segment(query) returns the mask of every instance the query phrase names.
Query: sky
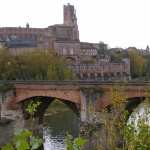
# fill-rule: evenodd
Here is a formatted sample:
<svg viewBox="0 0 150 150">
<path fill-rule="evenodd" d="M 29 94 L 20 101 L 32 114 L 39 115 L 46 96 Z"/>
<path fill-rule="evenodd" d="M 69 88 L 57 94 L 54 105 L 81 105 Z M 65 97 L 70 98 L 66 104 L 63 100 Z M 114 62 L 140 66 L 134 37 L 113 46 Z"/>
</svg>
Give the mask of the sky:
<svg viewBox="0 0 150 150">
<path fill-rule="evenodd" d="M 0 27 L 14 27 L 25 26 L 28 21 L 31 27 L 39 27 L 44 28 L 54 24 L 61 24 L 63 21 L 63 5 L 69 3 L 75 5 L 78 20 L 78 24 L 80 32 L 80 40 L 87 42 L 98 42 L 102 41 L 106 43 L 111 47 L 121 47 L 126 48 L 130 46 L 134 46 L 138 48 L 146 48 L 147 45 L 150 45 L 150 0 L 0 0 Z"/>
</svg>

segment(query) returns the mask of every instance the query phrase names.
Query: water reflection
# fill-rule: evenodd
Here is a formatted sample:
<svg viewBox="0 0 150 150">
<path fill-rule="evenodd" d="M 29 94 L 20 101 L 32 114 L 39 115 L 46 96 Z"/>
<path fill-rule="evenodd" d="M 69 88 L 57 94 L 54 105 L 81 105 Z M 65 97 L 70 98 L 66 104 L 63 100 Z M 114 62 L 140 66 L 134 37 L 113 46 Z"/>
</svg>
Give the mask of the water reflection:
<svg viewBox="0 0 150 150">
<path fill-rule="evenodd" d="M 150 103 L 146 101 L 142 103 L 135 109 L 135 110 L 131 115 L 129 118 L 129 122 L 130 124 L 133 123 L 135 127 L 137 127 L 138 121 L 141 120 L 142 120 L 146 123 L 150 125 Z"/>
<path fill-rule="evenodd" d="M 51 130 L 48 128 L 44 128 L 44 140 L 45 138 L 44 149 L 47 150 L 65 150 L 65 146 L 64 142 L 65 144 L 64 138 L 64 134 L 59 133 L 61 134 L 60 135 L 54 136 L 53 137 L 49 131 Z"/>
<path fill-rule="evenodd" d="M 67 132 L 73 135 L 74 137 L 78 135 L 79 120 L 75 113 L 66 106 L 63 104 L 56 102 L 50 106 L 45 117 L 44 124 L 44 134 L 43 132 L 45 142 L 44 145 L 44 150 L 65 150 L 65 137 Z"/>
</svg>

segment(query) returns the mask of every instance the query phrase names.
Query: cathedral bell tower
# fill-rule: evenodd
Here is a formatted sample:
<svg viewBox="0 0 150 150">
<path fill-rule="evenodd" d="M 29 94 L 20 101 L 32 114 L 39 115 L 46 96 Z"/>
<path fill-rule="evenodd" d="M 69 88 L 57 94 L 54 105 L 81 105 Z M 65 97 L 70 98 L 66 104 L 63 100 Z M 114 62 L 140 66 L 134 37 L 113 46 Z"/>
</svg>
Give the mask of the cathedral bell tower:
<svg viewBox="0 0 150 150">
<path fill-rule="evenodd" d="M 79 33 L 77 21 L 76 12 L 74 6 L 69 4 L 69 3 L 66 5 L 64 5 L 64 25 L 73 27 L 73 32 L 74 40 L 79 40 Z"/>
</svg>

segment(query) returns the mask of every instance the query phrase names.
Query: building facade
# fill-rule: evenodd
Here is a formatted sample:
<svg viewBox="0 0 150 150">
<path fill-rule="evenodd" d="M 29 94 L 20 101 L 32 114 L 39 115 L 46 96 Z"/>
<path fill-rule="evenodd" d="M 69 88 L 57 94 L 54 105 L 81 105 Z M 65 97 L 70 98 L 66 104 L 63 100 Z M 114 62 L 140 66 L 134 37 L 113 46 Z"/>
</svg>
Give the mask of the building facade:
<svg viewBox="0 0 150 150">
<path fill-rule="evenodd" d="M 111 60 L 106 57 L 102 59 L 98 57 L 98 44 L 94 43 L 80 42 L 79 35 L 76 13 L 73 5 L 68 4 L 64 6 L 64 10 L 63 14 L 64 18 L 63 24 L 58 24 L 50 26 L 46 28 L 31 28 L 27 23 L 25 28 L 19 27 L 0 27 L 0 47 L 6 46 L 14 54 L 19 54 L 23 52 L 41 49 L 45 50 L 48 49 L 54 49 L 57 54 L 66 58 L 69 67 L 74 70 L 76 74 L 80 79 L 101 80 L 111 80 L 126 79 L 130 79 L 130 63 L 128 59 L 125 59 L 117 63 L 111 62 Z"/>
</svg>

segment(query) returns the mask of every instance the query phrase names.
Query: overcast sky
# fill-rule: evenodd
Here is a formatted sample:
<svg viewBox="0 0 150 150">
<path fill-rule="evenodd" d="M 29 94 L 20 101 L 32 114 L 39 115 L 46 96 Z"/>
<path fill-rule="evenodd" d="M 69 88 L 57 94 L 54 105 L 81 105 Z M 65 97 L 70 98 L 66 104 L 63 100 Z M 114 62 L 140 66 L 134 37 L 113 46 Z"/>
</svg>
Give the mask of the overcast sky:
<svg viewBox="0 0 150 150">
<path fill-rule="evenodd" d="M 78 22 L 80 33 L 80 41 L 96 42 L 103 41 L 108 44 L 112 47 L 123 47 L 125 48 L 129 46 L 135 46 L 139 48 L 145 48 L 148 43 L 150 46 L 150 0 L 0 0 L 0 27 L 11 26 L 24 26 L 28 21 L 31 27 L 46 27 L 50 25 L 62 23 L 63 21 L 63 4 L 68 4 L 66 3 L 74 4 L 77 12 Z"/>
</svg>

